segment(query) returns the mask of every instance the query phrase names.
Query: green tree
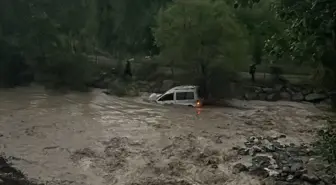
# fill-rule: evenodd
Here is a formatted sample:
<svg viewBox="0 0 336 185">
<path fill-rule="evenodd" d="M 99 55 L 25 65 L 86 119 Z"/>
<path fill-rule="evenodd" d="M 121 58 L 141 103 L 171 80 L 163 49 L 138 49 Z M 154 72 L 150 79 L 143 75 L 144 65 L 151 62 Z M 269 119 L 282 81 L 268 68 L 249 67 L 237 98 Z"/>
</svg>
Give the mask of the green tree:
<svg viewBox="0 0 336 185">
<path fill-rule="evenodd" d="M 250 50 L 253 62 L 257 64 L 260 64 L 264 55 L 264 50 L 266 42 L 269 38 L 275 34 L 280 34 L 283 30 L 285 25 L 275 18 L 275 13 L 272 11 L 271 6 L 272 4 L 270 0 L 256 1 L 246 1 L 242 0 L 240 1 L 236 1 L 235 7 L 237 16 L 242 23 L 248 30 L 251 49 Z"/>
<path fill-rule="evenodd" d="M 231 7 L 222 1 L 200 0 L 194 0 L 186 1 L 178 0 L 159 13 L 157 21 L 157 26 L 154 30 L 154 34 L 157 44 L 163 53 L 174 53 L 174 55 L 168 56 L 170 60 L 178 61 L 173 64 L 178 67 L 190 72 L 192 76 L 198 78 L 206 97 L 209 93 L 211 87 L 218 86 L 218 82 L 225 82 L 219 78 L 218 73 L 226 74 L 246 60 L 246 53 L 248 44 L 246 40 L 245 29 L 239 24 Z M 223 69 L 220 72 L 216 69 Z M 214 76 L 219 79 L 213 79 Z M 225 80 L 228 80 L 226 75 Z M 217 84 L 215 85 L 216 80 Z"/>
<path fill-rule="evenodd" d="M 325 85 L 332 88 L 336 87 L 336 66 L 334 60 L 336 56 L 336 40 L 335 36 L 336 30 L 336 1 L 330 0 L 313 0 L 309 1 L 303 0 L 294 1 L 286 0 L 279 0 L 274 2 L 273 8 L 277 14 L 277 17 L 288 25 L 284 32 L 284 37 L 280 38 L 275 36 L 273 40 L 281 42 L 273 42 L 273 45 L 276 51 L 275 53 L 282 53 L 289 52 L 293 58 L 307 65 L 313 65 L 317 70 L 317 77 L 324 82 L 330 82 L 325 84 Z M 284 42 L 283 38 L 287 38 Z"/>
<path fill-rule="evenodd" d="M 154 43 L 154 39 L 150 28 L 152 27 L 155 21 L 155 17 L 159 9 L 172 0 L 97 0 L 98 8 L 99 12 L 98 16 L 99 28 L 98 37 L 101 47 L 118 57 L 124 59 L 130 55 L 143 54 L 147 55 L 157 51 Z"/>
<path fill-rule="evenodd" d="M 89 22 L 94 22 L 87 17 L 95 15 L 88 14 L 93 12 L 88 5 L 95 0 L 87 1 L 78 0 L 72 1 L 47 1 L 35 0 L 29 1 L 25 0 L 1 1 L 0 36 L 0 51 L 1 77 L 2 84 L 19 85 L 25 78 L 23 74 L 33 73 L 35 80 L 45 83 L 58 84 L 60 80 L 66 86 L 70 88 L 76 88 L 85 86 L 86 79 L 84 74 L 90 73 L 91 68 L 83 66 L 88 66 L 86 60 L 82 55 L 89 50 L 87 41 L 91 41 L 94 37 L 94 33 L 86 31 L 93 27 Z M 63 80 L 48 77 L 54 69 L 58 71 L 58 77 Z M 64 78 L 71 74 L 79 78 Z M 77 79 L 78 84 L 74 85 L 74 79 Z"/>
</svg>

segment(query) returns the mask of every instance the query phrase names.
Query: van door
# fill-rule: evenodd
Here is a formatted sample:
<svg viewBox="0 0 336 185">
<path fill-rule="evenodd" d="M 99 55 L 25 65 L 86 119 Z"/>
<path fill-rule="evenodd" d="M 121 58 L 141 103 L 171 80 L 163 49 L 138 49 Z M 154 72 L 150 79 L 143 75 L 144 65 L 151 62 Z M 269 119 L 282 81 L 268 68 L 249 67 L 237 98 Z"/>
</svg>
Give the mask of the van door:
<svg viewBox="0 0 336 185">
<path fill-rule="evenodd" d="M 175 97 L 174 99 L 175 93 L 167 93 L 169 94 L 165 94 L 157 100 L 157 103 L 162 104 L 174 104 L 175 102 Z"/>
<path fill-rule="evenodd" d="M 184 105 L 188 105 L 195 106 L 195 93 L 192 91 L 187 91 L 183 92 L 176 92 L 176 104 Z"/>
</svg>

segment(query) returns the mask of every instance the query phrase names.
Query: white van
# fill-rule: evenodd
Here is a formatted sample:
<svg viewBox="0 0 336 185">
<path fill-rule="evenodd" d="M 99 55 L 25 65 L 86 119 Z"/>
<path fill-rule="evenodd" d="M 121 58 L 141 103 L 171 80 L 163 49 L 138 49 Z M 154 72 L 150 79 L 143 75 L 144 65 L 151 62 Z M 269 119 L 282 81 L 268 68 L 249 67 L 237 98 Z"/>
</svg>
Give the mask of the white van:
<svg viewBox="0 0 336 185">
<path fill-rule="evenodd" d="M 200 89 L 196 86 L 178 86 L 169 90 L 163 94 L 162 95 L 156 94 L 152 94 L 149 99 L 154 101 L 160 104 L 173 104 L 191 106 L 196 107 L 200 107 L 202 103 L 201 99 L 199 96 L 198 89 Z"/>
</svg>

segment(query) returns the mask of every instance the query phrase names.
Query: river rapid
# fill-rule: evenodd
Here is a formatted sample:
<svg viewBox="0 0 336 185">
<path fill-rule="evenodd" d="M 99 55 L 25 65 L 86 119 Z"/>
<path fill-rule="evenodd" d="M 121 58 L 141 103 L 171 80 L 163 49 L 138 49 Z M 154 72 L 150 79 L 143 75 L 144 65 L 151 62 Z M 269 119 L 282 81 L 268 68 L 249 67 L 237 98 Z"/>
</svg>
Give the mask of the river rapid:
<svg viewBox="0 0 336 185">
<path fill-rule="evenodd" d="M 50 184 L 117 185 L 149 185 L 198 184 L 255 185 L 260 184 L 259 180 L 245 174 L 232 174 L 232 166 L 238 161 L 244 161 L 244 158 L 238 157 L 232 147 L 242 144 L 247 137 L 255 135 L 270 136 L 283 134 L 287 136 L 282 142 L 294 143 L 311 142 L 314 138 L 314 132 L 326 123 L 319 117 L 324 113 L 311 104 L 287 102 L 232 101 L 236 108 L 209 108 L 197 109 L 186 107 L 158 105 L 144 101 L 142 97 L 134 98 L 120 98 L 106 95 L 100 90 L 94 90 L 89 93 L 75 93 L 61 94 L 49 92 L 40 87 L 24 87 L 14 89 L 0 90 L 0 152 L 8 158 L 16 167 L 24 172 L 29 178 Z"/>
</svg>

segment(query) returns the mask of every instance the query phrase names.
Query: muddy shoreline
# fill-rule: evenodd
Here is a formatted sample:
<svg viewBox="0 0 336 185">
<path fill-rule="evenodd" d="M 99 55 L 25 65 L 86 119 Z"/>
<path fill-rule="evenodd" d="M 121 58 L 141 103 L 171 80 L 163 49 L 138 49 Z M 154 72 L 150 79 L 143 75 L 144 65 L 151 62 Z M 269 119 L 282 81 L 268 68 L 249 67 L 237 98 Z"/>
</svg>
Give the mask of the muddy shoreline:
<svg viewBox="0 0 336 185">
<path fill-rule="evenodd" d="M 280 141 L 284 144 L 292 143 L 296 145 L 311 143 L 315 138 L 311 136 L 327 122 L 323 115 L 327 114 L 311 104 L 288 102 L 232 101 L 233 107 L 244 107 L 244 109 L 230 108 L 205 108 L 199 112 L 192 108 L 163 106 L 148 103 L 139 98 L 127 99 L 108 96 L 99 91 L 94 91 L 90 93 L 75 93 L 64 95 L 49 94 L 42 89 L 36 88 L 19 88 L 0 92 L 0 146 L 0 150 L 13 166 L 24 173 L 28 178 L 43 184 L 104 185 L 108 184 L 125 185 L 194 184 L 257 185 L 261 184 L 261 178 L 247 173 L 234 173 L 234 167 L 238 162 L 248 166 L 253 162 L 250 155 L 244 156 L 238 154 L 234 147 L 243 146 L 247 138 L 254 136 L 270 137 L 276 135 L 287 135 Z"/>
</svg>

